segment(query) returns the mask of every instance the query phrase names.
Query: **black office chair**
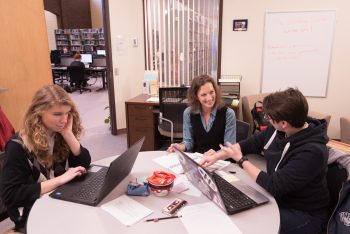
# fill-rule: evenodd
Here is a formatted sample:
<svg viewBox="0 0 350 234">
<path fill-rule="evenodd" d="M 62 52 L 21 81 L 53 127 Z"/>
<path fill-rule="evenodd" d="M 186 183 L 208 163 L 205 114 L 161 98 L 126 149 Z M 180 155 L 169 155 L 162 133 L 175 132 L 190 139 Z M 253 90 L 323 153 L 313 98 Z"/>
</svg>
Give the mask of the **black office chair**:
<svg viewBox="0 0 350 234">
<path fill-rule="evenodd" d="M 249 134 L 250 124 L 246 122 L 238 120 L 236 120 L 236 142 L 247 139 L 247 138 Z"/>
<path fill-rule="evenodd" d="M 343 184 L 347 179 L 348 176 L 347 171 L 343 166 L 336 162 L 335 162 L 328 165 L 327 180 L 327 184 L 330 196 L 329 214 L 330 216 L 338 202 L 340 189 L 341 189 Z"/>
<path fill-rule="evenodd" d="M 159 122 L 158 129 L 161 135 L 165 136 L 170 137 L 172 143 L 174 142 L 174 138 L 183 138 L 183 113 L 187 106 L 187 93 L 188 87 L 168 87 L 166 88 L 159 88 Z"/>
<path fill-rule="evenodd" d="M 1 196 L 0 198 L 0 222 L 8 218 L 9 217 L 7 213 L 7 210 L 2 201 Z M 4 152 L 0 152 L 0 180 L 1 180 L 4 164 L 5 164 L 6 156 Z M 0 186 L 0 194 L 2 189 Z"/>
<path fill-rule="evenodd" d="M 68 66 L 68 68 L 67 69 L 69 74 L 71 86 L 73 90 L 71 91 L 74 91 L 79 90 L 80 92 L 81 93 L 85 91 L 87 91 L 91 92 L 91 89 L 85 87 L 87 84 L 87 82 L 89 79 L 85 77 L 85 69 L 84 67 L 74 66 Z"/>
</svg>

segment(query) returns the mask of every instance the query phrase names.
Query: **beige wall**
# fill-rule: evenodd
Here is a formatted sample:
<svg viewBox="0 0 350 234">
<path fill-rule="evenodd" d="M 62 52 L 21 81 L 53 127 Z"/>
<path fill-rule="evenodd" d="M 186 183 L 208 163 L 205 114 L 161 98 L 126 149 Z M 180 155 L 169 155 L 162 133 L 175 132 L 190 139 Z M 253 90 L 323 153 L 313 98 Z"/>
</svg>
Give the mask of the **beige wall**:
<svg viewBox="0 0 350 234">
<path fill-rule="evenodd" d="M 339 138 L 339 116 L 350 116 L 350 108 L 347 108 L 347 100 L 350 100 L 350 93 L 348 89 L 350 85 L 350 66 L 348 61 L 350 52 L 348 28 L 350 24 L 350 2 L 341 0 L 311 0 L 307 1 L 293 0 L 278 1 L 274 0 L 261 1 L 251 0 L 224 0 L 223 17 L 222 62 L 222 74 L 240 74 L 243 78 L 241 86 L 241 95 L 260 93 L 261 78 L 264 17 L 266 11 L 287 11 L 327 9 L 336 10 L 336 21 L 329 76 L 327 94 L 327 98 L 308 98 L 310 109 L 320 112 L 329 112 L 332 116 L 328 133 L 331 138 Z M 124 101 L 140 93 L 144 67 L 143 62 L 143 39 L 142 0 L 134 0 L 126 2 L 121 0 L 110 1 L 110 12 L 112 32 L 112 40 L 114 67 L 120 68 L 120 75 L 114 77 L 115 81 L 117 109 L 118 128 L 125 128 L 125 118 Z M 232 32 L 232 19 L 248 19 L 248 32 Z M 117 35 L 125 36 L 126 50 L 124 55 L 116 55 Z M 130 38 L 138 35 L 140 46 L 136 49 L 131 46 L 131 39 Z"/>
<path fill-rule="evenodd" d="M 310 1 L 292 0 L 279 1 L 273 0 L 262 1 L 244 0 L 224 0 L 223 21 L 222 74 L 241 74 L 243 78 L 241 86 L 241 95 L 248 95 L 260 92 L 262 68 L 262 56 L 264 17 L 266 11 L 287 11 L 327 9 L 336 10 L 336 19 L 335 30 L 328 84 L 327 94 L 327 98 L 308 98 L 310 109 L 320 112 L 329 112 L 332 116 L 328 133 L 331 138 L 339 138 L 339 116 L 350 116 L 350 108 L 347 108 L 347 104 L 346 100 L 350 100 L 350 92 L 347 90 L 350 85 L 350 69 L 349 62 L 350 47 L 348 43 L 350 40 L 350 35 L 348 31 L 350 20 L 350 15 L 348 10 L 350 9 L 350 2 L 341 0 L 308 0 Z M 233 19 L 248 19 L 248 32 L 232 32 L 232 23 Z"/>
<path fill-rule="evenodd" d="M 142 83 L 144 71 L 144 58 L 143 35 L 143 13 L 142 0 L 133 0 L 129 1 L 121 0 L 109 0 L 110 16 L 111 36 L 113 60 L 113 68 L 115 89 L 116 103 L 117 123 L 118 129 L 126 128 L 125 109 L 125 101 L 141 93 L 142 91 Z M 132 38 L 134 38 L 137 37 L 139 42 L 139 47 L 132 47 Z M 117 68 L 119 72 L 118 76 L 115 72 Z"/>
<path fill-rule="evenodd" d="M 92 27 L 93 28 L 103 28 L 103 23 L 102 6 L 102 0 L 90 0 L 91 19 Z"/>
<path fill-rule="evenodd" d="M 1 60 L 0 65 L 0 87 L 8 88 L 8 92 L 0 93 L 0 105 L 3 110 L 17 131 L 24 113 L 29 104 L 34 93 L 37 89 L 43 85 L 52 83 L 52 77 L 51 73 L 48 40 L 46 31 L 43 1 L 31 0 L 0 0 L 0 27 L 3 33 L 0 38 L 1 53 L 0 56 Z"/>
</svg>

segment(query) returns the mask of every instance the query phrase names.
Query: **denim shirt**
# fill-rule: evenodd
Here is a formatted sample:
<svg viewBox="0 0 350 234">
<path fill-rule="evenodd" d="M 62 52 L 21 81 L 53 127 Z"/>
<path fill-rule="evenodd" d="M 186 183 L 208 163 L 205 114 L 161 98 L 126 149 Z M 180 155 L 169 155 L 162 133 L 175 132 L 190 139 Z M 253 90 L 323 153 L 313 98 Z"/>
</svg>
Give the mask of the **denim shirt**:
<svg viewBox="0 0 350 234">
<path fill-rule="evenodd" d="M 183 140 L 182 144 L 186 145 L 185 146 L 185 150 L 190 152 L 193 148 L 194 143 L 193 140 L 193 131 L 191 123 L 191 107 L 187 107 L 184 112 L 183 115 Z M 230 108 L 227 108 L 226 115 L 226 123 L 224 137 L 224 143 L 229 142 L 232 144 L 236 143 L 236 120 L 234 111 Z M 201 120 L 203 125 L 206 132 L 209 132 L 212 127 L 214 121 L 216 117 L 217 109 L 215 106 L 210 114 L 210 115 L 207 126 L 205 123 L 205 120 L 203 115 L 202 114 L 199 109 L 195 111 L 195 114 L 200 114 Z"/>
</svg>

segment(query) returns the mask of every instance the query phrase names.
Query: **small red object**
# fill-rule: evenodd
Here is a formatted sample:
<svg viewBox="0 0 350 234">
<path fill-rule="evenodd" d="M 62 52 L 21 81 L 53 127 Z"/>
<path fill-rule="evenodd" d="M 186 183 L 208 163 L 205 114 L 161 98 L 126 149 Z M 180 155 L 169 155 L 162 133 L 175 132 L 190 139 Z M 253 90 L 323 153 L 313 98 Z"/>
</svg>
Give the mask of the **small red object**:
<svg viewBox="0 0 350 234">
<path fill-rule="evenodd" d="M 148 179 L 146 180 L 154 185 L 166 185 L 172 183 L 176 177 L 174 174 L 163 171 L 154 171 L 153 175 L 147 178 Z"/>
</svg>

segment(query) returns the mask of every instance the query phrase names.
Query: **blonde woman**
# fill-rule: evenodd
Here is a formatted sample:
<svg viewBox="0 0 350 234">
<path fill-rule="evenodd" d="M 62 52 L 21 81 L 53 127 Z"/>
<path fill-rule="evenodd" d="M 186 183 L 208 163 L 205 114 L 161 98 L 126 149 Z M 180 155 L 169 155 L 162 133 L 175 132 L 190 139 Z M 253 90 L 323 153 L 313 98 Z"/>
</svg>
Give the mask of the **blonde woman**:
<svg viewBox="0 0 350 234">
<path fill-rule="evenodd" d="M 24 231 L 27 218 L 30 210 L 33 204 L 40 196 L 53 190 L 59 186 L 72 180 L 72 179 L 85 173 L 91 162 L 91 158 L 88 150 L 80 145 L 79 140 L 82 130 L 80 116 L 74 103 L 64 89 L 56 85 L 49 85 L 43 87 L 35 93 L 32 102 L 25 114 L 23 125 L 7 144 L 5 150 L 7 157 L 7 161 L 4 167 L 1 183 L 2 189 L 2 198 L 11 219 L 15 224 L 15 229 Z M 19 207 L 24 208 L 21 216 L 18 210 Z"/>
</svg>

